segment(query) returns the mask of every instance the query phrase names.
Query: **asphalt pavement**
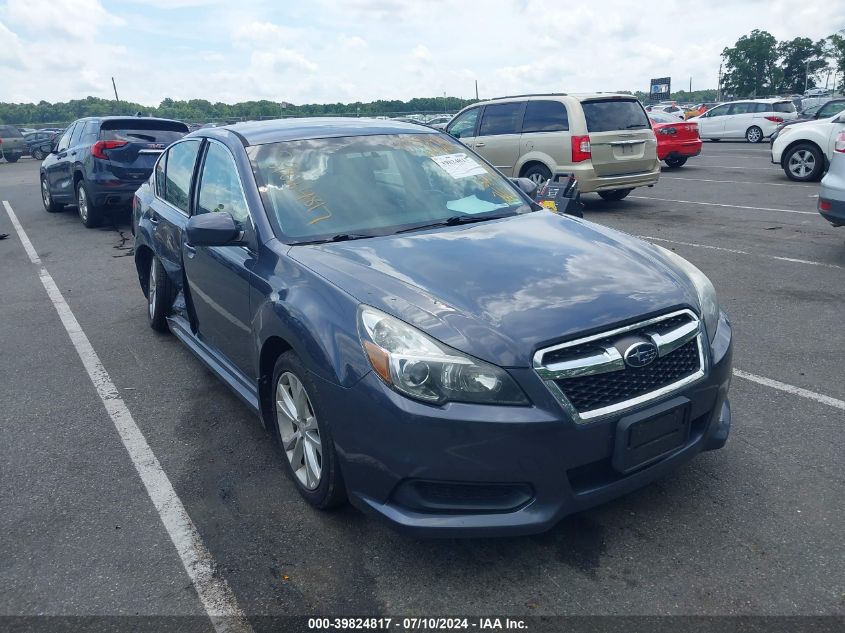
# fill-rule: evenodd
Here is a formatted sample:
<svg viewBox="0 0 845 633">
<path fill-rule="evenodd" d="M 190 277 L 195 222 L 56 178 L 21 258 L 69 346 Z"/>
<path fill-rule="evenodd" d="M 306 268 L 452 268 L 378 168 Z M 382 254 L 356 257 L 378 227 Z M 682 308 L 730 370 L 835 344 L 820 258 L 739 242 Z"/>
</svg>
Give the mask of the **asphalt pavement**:
<svg viewBox="0 0 845 633">
<path fill-rule="evenodd" d="M 841 321 L 845 304 L 845 229 L 833 229 L 815 211 L 818 184 L 793 184 L 769 160 L 768 145 L 706 142 L 703 153 L 679 169 L 665 171 L 656 187 L 635 190 L 627 200 L 609 204 L 587 195 L 586 219 L 644 237 L 689 259 L 710 277 L 734 326 L 736 376 L 732 382 L 733 432 L 725 449 L 702 455 L 666 479 L 616 501 L 569 518 L 545 535 L 510 539 L 417 541 L 347 507 L 331 514 L 318 513 L 301 500 L 282 469 L 281 454 L 255 417 L 173 337 L 150 330 L 133 262 L 127 214 L 99 230 L 84 229 L 73 208 L 50 215 L 40 205 L 37 162 L 0 163 L 0 200 L 8 201 L 161 465 L 238 604 L 258 630 L 258 615 L 372 615 L 845 615 L 845 479 L 842 467 L 845 456 L 845 342 Z M 92 383 L 5 210 L 0 210 L 0 286 L 0 532 L 0 615 L 204 615 L 204 606 Z"/>
</svg>

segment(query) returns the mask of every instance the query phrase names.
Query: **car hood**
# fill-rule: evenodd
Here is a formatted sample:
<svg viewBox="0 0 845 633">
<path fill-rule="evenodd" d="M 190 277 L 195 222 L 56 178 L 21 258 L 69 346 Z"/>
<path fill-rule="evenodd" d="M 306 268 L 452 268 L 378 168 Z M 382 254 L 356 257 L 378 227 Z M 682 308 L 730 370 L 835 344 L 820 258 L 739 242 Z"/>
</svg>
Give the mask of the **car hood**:
<svg viewBox="0 0 845 633">
<path fill-rule="evenodd" d="M 469 225 L 329 244 L 292 246 L 288 254 L 360 301 L 398 317 L 454 348 L 501 366 L 526 367 L 538 347 L 617 324 L 633 321 L 680 306 L 699 308 L 695 289 L 687 277 L 664 259 L 656 247 L 625 234 L 581 220 L 542 211 Z"/>
</svg>

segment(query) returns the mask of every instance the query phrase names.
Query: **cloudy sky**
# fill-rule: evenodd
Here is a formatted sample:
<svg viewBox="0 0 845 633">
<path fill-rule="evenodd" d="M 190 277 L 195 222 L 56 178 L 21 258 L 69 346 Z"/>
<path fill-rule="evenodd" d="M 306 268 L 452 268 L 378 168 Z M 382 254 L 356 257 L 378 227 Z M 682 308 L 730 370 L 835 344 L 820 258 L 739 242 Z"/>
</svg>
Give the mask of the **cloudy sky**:
<svg viewBox="0 0 845 633">
<path fill-rule="evenodd" d="M 115 76 L 121 98 L 155 106 L 165 97 L 233 102 L 259 98 L 296 103 L 365 101 L 420 96 L 473 96 L 476 78 L 481 98 L 534 91 L 647 90 L 650 77 L 672 76 L 674 89 L 688 86 L 691 75 L 694 88 L 716 87 L 720 51 L 754 28 L 767 29 L 779 39 L 806 36 L 817 39 L 845 27 L 845 3 L 828 0 L 666 0 L 632 3 L 622 0 L 596 0 L 574 3 L 561 0 L 262 0 L 0 0 L 0 102 L 59 101 L 91 95 L 109 98 L 112 94 L 110 78 Z"/>
</svg>

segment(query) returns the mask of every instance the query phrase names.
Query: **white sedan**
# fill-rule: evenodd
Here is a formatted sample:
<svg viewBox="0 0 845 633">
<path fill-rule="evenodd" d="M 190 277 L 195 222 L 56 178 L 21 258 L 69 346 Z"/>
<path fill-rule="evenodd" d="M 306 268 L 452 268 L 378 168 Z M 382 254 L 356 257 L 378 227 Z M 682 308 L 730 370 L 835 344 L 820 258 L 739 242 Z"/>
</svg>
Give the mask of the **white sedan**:
<svg viewBox="0 0 845 633">
<path fill-rule="evenodd" d="M 829 118 L 798 123 L 784 127 L 772 144 L 771 153 L 772 162 L 781 165 L 789 179 L 803 182 L 819 180 L 829 164 L 833 155 L 837 138 L 841 132 L 845 131 L 845 112 Z"/>
</svg>

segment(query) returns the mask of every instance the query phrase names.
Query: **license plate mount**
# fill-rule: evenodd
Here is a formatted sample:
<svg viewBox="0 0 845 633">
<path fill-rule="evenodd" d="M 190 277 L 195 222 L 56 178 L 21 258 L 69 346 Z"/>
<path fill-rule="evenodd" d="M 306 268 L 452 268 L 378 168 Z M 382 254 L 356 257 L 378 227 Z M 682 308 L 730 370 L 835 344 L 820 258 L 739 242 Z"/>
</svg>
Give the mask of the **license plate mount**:
<svg viewBox="0 0 845 633">
<path fill-rule="evenodd" d="M 626 474 L 659 460 L 687 444 L 690 433 L 690 401 L 683 397 L 678 397 L 648 409 L 622 418 L 617 425 L 615 446 L 612 462 L 614 469 L 621 473 Z"/>
</svg>

